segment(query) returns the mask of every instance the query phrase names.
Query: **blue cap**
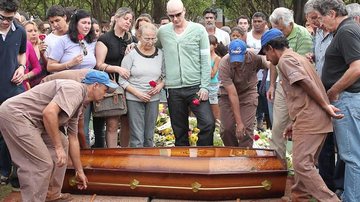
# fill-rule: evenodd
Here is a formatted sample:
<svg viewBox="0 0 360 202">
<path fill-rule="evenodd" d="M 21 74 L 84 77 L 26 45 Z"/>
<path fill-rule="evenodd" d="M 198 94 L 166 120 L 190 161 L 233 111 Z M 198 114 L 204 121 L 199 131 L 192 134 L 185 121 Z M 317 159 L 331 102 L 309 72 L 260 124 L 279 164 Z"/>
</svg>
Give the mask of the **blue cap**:
<svg viewBox="0 0 360 202">
<path fill-rule="evenodd" d="M 107 92 L 110 93 L 115 91 L 119 86 L 119 85 L 112 81 L 110 79 L 107 73 L 101 71 L 95 70 L 90 70 L 82 81 L 82 83 L 90 84 L 97 83 L 102 84 L 108 87 L 108 88 Z"/>
<path fill-rule="evenodd" d="M 246 50 L 247 47 L 245 42 L 239 39 L 238 39 L 231 41 L 231 43 L 229 45 L 229 49 L 230 63 L 235 62 L 242 62 L 245 60 L 245 56 Z"/>
<path fill-rule="evenodd" d="M 268 42 L 272 40 L 280 37 L 284 37 L 284 35 L 279 29 L 273 28 L 269 30 L 264 33 L 261 38 L 261 49 L 258 54 L 260 55 L 264 55 L 263 50 L 265 46 L 266 46 Z"/>
</svg>

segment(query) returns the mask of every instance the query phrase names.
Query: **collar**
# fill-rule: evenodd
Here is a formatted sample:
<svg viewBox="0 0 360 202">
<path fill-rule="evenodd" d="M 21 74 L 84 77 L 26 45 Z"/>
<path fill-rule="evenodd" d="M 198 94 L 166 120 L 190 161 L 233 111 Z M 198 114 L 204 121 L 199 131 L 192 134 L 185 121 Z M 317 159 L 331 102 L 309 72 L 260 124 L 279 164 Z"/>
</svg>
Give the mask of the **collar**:
<svg viewBox="0 0 360 202">
<path fill-rule="evenodd" d="M 297 29 L 299 25 L 297 25 L 294 21 L 293 23 L 293 27 L 291 32 L 287 38 L 288 40 L 293 38 L 297 36 L 296 35 Z"/>
</svg>

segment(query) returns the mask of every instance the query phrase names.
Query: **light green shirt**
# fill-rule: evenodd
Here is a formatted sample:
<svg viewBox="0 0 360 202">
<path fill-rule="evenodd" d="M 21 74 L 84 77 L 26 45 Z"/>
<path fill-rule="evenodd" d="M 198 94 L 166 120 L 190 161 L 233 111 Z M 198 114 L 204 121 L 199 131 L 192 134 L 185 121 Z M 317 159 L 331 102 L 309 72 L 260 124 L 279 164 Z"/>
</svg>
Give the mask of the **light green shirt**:
<svg viewBox="0 0 360 202">
<path fill-rule="evenodd" d="M 197 23 L 189 22 L 183 33 L 179 34 L 175 33 L 172 22 L 161 27 L 158 32 L 159 45 L 163 50 L 165 62 L 166 75 L 165 88 L 179 88 L 200 85 L 200 88 L 208 89 L 210 82 L 211 75 L 210 56 L 210 48 L 208 35 L 204 27 Z"/>
</svg>

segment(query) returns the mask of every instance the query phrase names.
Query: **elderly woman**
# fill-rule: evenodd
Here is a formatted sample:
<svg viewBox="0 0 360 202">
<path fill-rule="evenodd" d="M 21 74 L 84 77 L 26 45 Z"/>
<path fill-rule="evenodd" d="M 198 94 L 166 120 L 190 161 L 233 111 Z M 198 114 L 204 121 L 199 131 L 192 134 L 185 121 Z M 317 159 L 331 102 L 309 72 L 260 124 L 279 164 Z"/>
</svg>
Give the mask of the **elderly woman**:
<svg viewBox="0 0 360 202">
<path fill-rule="evenodd" d="M 120 7 L 116 12 L 114 18 L 114 23 L 112 29 L 108 32 L 100 36 L 96 44 L 96 57 L 97 69 L 107 72 L 118 80 L 119 76 L 125 79 L 128 79 L 130 75 L 129 70 L 121 67 L 121 63 L 123 59 L 127 45 L 134 41 L 133 37 L 129 31 L 132 25 L 134 15 L 131 9 L 124 7 Z M 119 120 L 121 119 L 121 140 L 120 142 L 122 147 L 128 146 L 128 126 L 127 117 L 125 116 L 117 117 L 119 116 L 112 116 L 110 117 L 106 117 L 106 143 L 108 148 L 112 148 L 117 147 L 118 139 L 118 134 Z"/>
<path fill-rule="evenodd" d="M 257 84 L 257 73 L 260 68 L 268 67 L 269 63 L 263 58 L 249 51 L 246 51 L 247 47 L 244 41 L 236 39 L 231 41 L 229 48 L 229 53 L 221 59 L 219 66 L 219 78 L 220 84 L 219 93 L 220 95 L 219 100 L 221 127 L 221 137 L 225 146 L 247 147 L 251 148 L 253 144 L 253 139 L 254 123 L 258 101 Z"/>
<path fill-rule="evenodd" d="M 83 10 L 77 10 L 71 17 L 69 25 L 69 29 L 66 35 L 60 37 L 56 42 L 55 49 L 52 50 L 49 56 L 47 67 L 49 72 L 56 72 L 69 69 L 94 68 L 96 64 L 95 54 L 95 44 L 94 40 L 95 36 L 90 15 L 87 11 Z"/>
<path fill-rule="evenodd" d="M 164 86 L 164 78 L 165 72 L 163 62 L 163 55 L 162 51 L 154 46 L 156 41 L 157 29 L 152 23 L 146 23 L 139 27 L 136 36 L 140 43 L 127 55 L 124 58 L 121 65 L 130 71 L 130 76 L 127 80 L 120 78 L 119 82 L 126 91 L 126 95 L 128 110 L 128 114 L 130 130 L 130 147 L 154 147 L 153 138 L 155 125 L 158 112 L 158 106 L 160 98 L 159 92 Z"/>
</svg>

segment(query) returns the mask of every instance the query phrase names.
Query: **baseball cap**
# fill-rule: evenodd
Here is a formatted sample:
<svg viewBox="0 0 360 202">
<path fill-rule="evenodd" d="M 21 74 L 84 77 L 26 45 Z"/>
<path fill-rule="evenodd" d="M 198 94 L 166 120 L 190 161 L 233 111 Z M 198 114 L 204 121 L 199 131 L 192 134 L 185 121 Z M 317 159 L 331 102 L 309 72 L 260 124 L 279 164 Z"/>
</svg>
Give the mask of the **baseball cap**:
<svg viewBox="0 0 360 202">
<path fill-rule="evenodd" d="M 231 41 L 231 43 L 229 45 L 229 49 L 230 63 L 235 62 L 243 62 L 245 59 L 245 55 L 247 46 L 246 46 L 245 42 L 239 39 L 238 39 Z"/>
<path fill-rule="evenodd" d="M 260 55 L 264 55 L 263 51 L 264 47 L 268 44 L 267 43 L 274 39 L 281 37 L 284 37 L 284 35 L 279 29 L 273 28 L 269 30 L 264 33 L 261 38 L 261 49 L 258 54 Z"/>
<path fill-rule="evenodd" d="M 108 88 L 107 92 L 110 93 L 114 92 L 119 86 L 119 85 L 112 81 L 110 79 L 107 73 L 101 71 L 95 70 L 90 70 L 82 81 L 82 83 L 90 84 L 97 83 L 102 84 L 108 87 Z"/>
</svg>

